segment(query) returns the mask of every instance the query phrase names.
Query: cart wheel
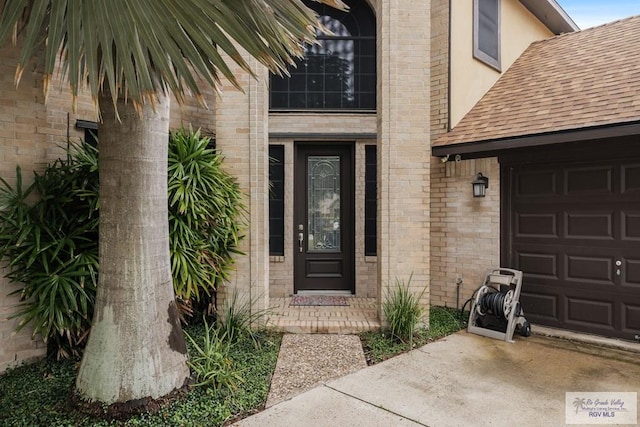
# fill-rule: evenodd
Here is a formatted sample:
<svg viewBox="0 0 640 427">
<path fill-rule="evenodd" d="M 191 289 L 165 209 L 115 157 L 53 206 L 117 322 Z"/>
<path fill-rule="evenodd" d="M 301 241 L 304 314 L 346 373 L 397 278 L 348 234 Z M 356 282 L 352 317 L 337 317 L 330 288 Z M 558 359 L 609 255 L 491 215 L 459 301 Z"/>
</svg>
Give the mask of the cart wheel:
<svg viewBox="0 0 640 427">
<path fill-rule="evenodd" d="M 525 321 L 522 325 L 520 329 L 520 332 L 521 336 L 525 337 L 529 337 L 531 334 L 531 326 L 529 322 Z"/>
</svg>

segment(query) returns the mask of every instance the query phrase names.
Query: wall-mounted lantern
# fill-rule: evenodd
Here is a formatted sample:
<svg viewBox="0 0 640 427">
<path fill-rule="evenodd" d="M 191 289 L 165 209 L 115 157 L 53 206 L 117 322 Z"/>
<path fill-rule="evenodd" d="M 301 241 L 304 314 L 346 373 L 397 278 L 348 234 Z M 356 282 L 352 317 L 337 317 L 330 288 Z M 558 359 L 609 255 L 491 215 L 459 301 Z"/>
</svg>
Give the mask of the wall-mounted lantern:
<svg viewBox="0 0 640 427">
<path fill-rule="evenodd" d="M 476 179 L 472 181 L 473 197 L 485 197 L 486 191 L 489 185 L 489 177 L 484 177 L 482 173 L 478 173 Z"/>
</svg>

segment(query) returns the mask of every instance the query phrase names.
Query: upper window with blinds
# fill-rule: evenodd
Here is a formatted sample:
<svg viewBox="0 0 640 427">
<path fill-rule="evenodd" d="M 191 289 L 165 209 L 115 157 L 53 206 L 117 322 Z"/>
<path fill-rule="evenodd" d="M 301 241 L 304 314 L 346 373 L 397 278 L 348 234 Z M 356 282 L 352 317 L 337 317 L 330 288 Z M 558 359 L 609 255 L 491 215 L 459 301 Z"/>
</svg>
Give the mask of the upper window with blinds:
<svg viewBox="0 0 640 427">
<path fill-rule="evenodd" d="M 474 46 L 473 53 L 474 57 L 501 72 L 500 43 L 500 0 L 474 0 Z"/>
<path fill-rule="evenodd" d="M 304 0 L 306 5 L 317 12 L 321 23 L 330 30 L 332 34 L 318 34 L 318 44 L 309 44 L 305 46 L 305 56 L 289 69 L 290 76 L 281 77 L 272 75 L 270 85 L 270 111 L 277 111 L 324 111 L 365 110 L 376 111 L 376 29 L 375 16 L 365 0 L 356 0 L 346 1 L 350 8 L 348 12 L 340 11 L 315 1 Z"/>
</svg>

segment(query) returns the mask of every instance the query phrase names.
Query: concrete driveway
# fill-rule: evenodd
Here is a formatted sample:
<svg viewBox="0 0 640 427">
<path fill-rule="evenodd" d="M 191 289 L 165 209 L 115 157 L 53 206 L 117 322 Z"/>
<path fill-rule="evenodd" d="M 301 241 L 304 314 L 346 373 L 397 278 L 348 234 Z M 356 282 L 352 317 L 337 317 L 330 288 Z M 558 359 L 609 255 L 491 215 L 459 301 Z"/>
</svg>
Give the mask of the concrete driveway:
<svg viewBox="0 0 640 427">
<path fill-rule="evenodd" d="M 526 338 L 516 337 L 516 343 L 507 343 L 493 339 L 461 332 L 416 350 L 325 384 L 237 423 L 238 426 L 473 426 L 565 426 L 565 392 L 637 392 L 640 397 L 640 354 L 540 336 Z"/>
</svg>

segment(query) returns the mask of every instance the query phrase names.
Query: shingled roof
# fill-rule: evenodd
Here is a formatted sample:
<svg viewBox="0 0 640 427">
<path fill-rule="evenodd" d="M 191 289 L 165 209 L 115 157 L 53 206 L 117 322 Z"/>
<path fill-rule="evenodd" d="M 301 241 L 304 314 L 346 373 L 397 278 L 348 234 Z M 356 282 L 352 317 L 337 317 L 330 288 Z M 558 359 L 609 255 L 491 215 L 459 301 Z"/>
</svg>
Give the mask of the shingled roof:
<svg viewBox="0 0 640 427">
<path fill-rule="evenodd" d="M 487 146 L 503 149 L 519 145 L 518 140 L 581 130 L 626 125 L 640 122 L 640 15 L 578 32 L 564 34 L 542 41 L 533 43 L 459 123 L 452 131 L 444 135 L 433 144 L 433 155 L 442 155 L 479 150 L 485 150 Z M 536 145 L 543 144 L 539 137 Z"/>
</svg>

